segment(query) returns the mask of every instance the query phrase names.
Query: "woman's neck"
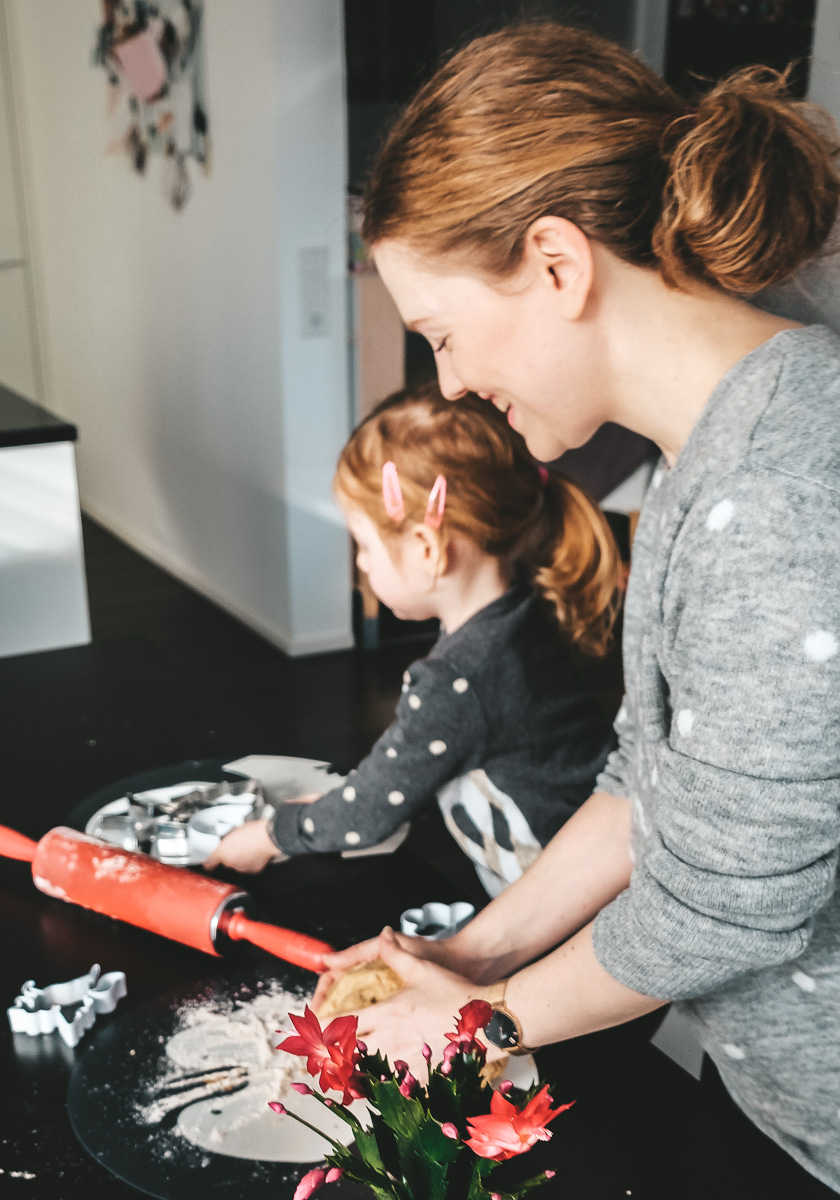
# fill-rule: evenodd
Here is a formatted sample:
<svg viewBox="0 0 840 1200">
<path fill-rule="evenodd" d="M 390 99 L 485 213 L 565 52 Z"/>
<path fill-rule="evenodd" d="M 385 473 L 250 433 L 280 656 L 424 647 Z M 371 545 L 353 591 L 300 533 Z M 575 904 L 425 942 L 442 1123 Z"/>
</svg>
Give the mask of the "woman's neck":
<svg viewBox="0 0 840 1200">
<path fill-rule="evenodd" d="M 656 441 L 669 463 L 675 462 L 715 387 L 738 361 L 782 330 L 800 327 L 798 322 L 781 319 L 709 285 L 693 284 L 686 292 L 667 287 L 657 272 L 627 267 L 608 254 L 602 254 L 601 267 L 611 274 L 598 307 L 597 326 L 607 334 L 598 349 L 607 365 L 608 418 Z"/>
<path fill-rule="evenodd" d="M 510 587 L 512 580 L 511 570 L 499 560 L 487 554 L 465 538 L 458 537 L 449 542 L 447 571 L 439 580 L 434 596 L 436 612 L 446 633 L 452 633 L 480 611 L 501 597 Z"/>
</svg>

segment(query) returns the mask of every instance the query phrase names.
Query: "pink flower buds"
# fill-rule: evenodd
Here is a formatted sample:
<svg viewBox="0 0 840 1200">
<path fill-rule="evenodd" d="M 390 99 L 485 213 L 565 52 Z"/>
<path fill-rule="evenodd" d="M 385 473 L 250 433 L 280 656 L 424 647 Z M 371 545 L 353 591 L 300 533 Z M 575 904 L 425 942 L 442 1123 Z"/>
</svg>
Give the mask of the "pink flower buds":
<svg viewBox="0 0 840 1200">
<path fill-rule="evenodd" d="M 424 1043 L 422 1049 L 422 1053 L 423 1057 L 427 1064 L 431 1065 L 432 1055 L 432 1050 L 428 1044 Z"/>
<path fill-rule="evenodd" d="M 407 1070 L 402 1080 L 399 1085 L 399 1090 L 401 1094 L 407 1098 L 411 1098 L 418 1086 L 416 1078 Z"/>
<path fill-rule="evenodd" d="M 269 1102 L 269 1106 L 273 1111 L 279 1115 L 287 1115 L 287 1110 L 283 1104 L 279 1102 Z"/>
<path fill-rule="evenodd" d="M 394 1060 L 393 1068 L 396 1075 L 403 1075 L 409 1071 L 408 1063 L 403 1060 Z"/>
<path fill-rule="evenodd" d="M 301 1082 L 296 1082 L 291 1084 L 292 1089 L 302 1095 L 313 1095 L 313 1089 L 306 1084 Z"/>
<path fill-rule="evenodd" d="M 342 1176 L 343 1172 L 340 1168 L 332 1167 L 327 1171 L 325 1181 L 327 1183 L 337 1182 Z"/>
<path fill-rule="evenodd" d="M 555 1177 L 557 1171 L 551 1170 L 547 1170 L 543 1173 L 546 1179 L 551 1179 Z"/>
<path fill-rule="evenodd" d="M 512 1091 L 514 1084 L 510 1080 L 505 1080 L 499 1084 L 497 1090 L 503 1095 L 507 1096 Z"/>
<path fill-rule="evenodd" d="M 308 1200 L 317 1189 L 323 1185 L 326 1180 L 326 1172 L 321 1168 L 316 1168 L 304 1175 L 297 1187 L 294 1193 L 293 1200 Z"/>
<path fill-rule="evenodd" d="M 446 1122 L 441 1125 L 441 1131 L 446 1137 L 452 1140 L 459 1140 L 459 1133 L 457 1127 L 451 1122 Z"/>
<path fill-rule="evenodd" d="M 356 1044 L 358 1052 L 362 1055 L 366 1055 L 368 1051 L 367 1043 L 359 1040 L 358 1039 Z"/>
</svg>

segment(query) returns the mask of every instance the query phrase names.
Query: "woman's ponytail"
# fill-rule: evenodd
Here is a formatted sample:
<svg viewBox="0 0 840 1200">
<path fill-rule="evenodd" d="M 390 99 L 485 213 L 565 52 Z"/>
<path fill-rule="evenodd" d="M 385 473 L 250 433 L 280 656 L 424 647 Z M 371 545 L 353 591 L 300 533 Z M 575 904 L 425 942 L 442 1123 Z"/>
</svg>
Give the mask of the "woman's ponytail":
<svg viewBox="0 0 840 1200">
<path fill-rule="evenodd" d="M 574 483 L 553 473 L 545 483 L 543 514 L 536 524 L 530 545 L 519 559 L 532 573 L 534 587 L 554 608 L 559 624 L 570 641 L 587 654 L 601 655 L 608 649 L 618 607 L 623 574 L 621 560 L 609 526 L 601 511 Z"/>
<path fill-rule="evenodd" d="M 677 287 L 692 278 L 704 278 L 732 292 L 749 295 L 792 276 L 799 266 L 822 249 L 837 217 L 840 185 L 837 168 L 838 139 L 823 110 L 789 99 L 786 75 L 758 65 L 737 71 L 717 84 L 700 99 L 695 111 L 677 118 L 666 132 L 662 149 L 670 160 L 661 213 L 651 241 L 664 279 Z"/>
</svg>

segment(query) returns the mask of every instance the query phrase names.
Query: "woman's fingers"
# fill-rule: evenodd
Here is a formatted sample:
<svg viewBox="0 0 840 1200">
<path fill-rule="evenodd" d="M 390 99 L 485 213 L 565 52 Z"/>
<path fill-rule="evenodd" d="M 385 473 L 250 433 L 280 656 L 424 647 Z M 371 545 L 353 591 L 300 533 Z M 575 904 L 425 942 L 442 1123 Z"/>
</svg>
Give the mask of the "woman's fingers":
<svg viewBox="0 0 840 1200">
<path fill-rule="evenodd" d="M 358 944 L 341 951 L 324 955 L 323 959 L 325 970 L 320 976 L 311 1004 L 316 1013 L 333 984 L 351 967 L 374 960 L 378 955 L 376 938 Z"/>
</svg>

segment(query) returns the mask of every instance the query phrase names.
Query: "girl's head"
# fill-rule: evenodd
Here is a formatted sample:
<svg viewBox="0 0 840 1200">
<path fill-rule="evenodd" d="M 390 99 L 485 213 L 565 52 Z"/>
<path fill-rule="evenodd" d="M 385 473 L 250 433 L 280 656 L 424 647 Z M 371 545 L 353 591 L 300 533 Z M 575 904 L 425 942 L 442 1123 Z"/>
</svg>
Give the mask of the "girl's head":
<svg viewBox="0 0 840 1200">
<path fill-rule="evenodd" d="M 607 646 L 615 612 L 621 568 L 614 542 L 602 514 L 575 485 L 540 468 L 502 415 L 474 396 L 466 395 L 456 405 L 446 400 L 434 384 L 389 396 L 355 431 L 340 455 L 334 486 L 360 550 L 360 562 L 379 598 L 407 616 L 424 617 L 424 577 L 412 575 L 417 559 L 404 551 L 411 539 L 419 538 L 434 550 L 433 563 L 445 563 L 448 546 L 458 538 L 499 563 L 502 574 L 524 574 L 552 605 L 560 625 L 570 640 L 589 653 L 602 653 Z M 389 482 L 393 473 L 398 478 L 400 506 L 391 503 Z M 445 503 L 440 503 L 440 485 L 429 503 L 439 477 L 446 480 Z"/>
<path fill-rule="evenodd" d="M 610 301 L 624 270 L 686 293 L 714 289 L 747 296 L 788 277 L 823 246 L 837 214 L 840 186 L 834 160 L 836 147 L 817 111 L 787 99 L 782 77 L 763 67 L 740 71 L 689 105 L 633 55 L 596 35 L 550 23 L 524 23 L 478 39 L 455 54 L 421 90 L 394 126 L 374 164 L 365 198 L 363 231 L 403 315 L 437 346 L 441 386 L 450 398 L 469 388 L 505 404 L 526 398 L 531 427 L 515 411 L 514 422 L 541 458 L 583 442 L 610 413 L 606 367 L 615 367 L 608 353 L 598 353 L 599 317 L 617 325 Z M 547 443 L 534 434 L 533 419 L 559 404 L 563 409 L 562 441 Z M 557 275 L 556 294 L 528 286 L 536 251 Z"/>
</svg>

